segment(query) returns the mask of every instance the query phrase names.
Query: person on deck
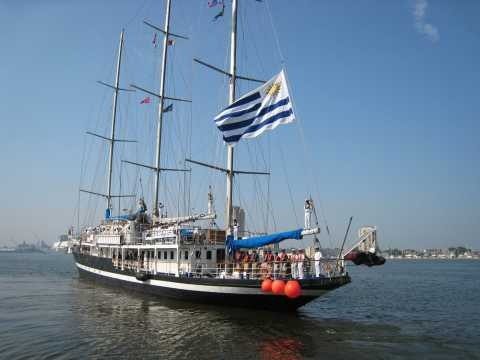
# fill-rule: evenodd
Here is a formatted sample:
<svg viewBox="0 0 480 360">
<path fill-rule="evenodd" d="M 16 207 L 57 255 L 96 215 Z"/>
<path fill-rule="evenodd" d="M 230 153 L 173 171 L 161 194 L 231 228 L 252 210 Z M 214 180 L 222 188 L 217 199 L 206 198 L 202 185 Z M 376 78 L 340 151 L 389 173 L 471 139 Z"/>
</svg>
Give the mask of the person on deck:
<svg viewBox="0 0 480 360">
<path fill-rule="evenodd" d="M 315 275 L 317 278 L 320 277 L 321 270 L 320 263 L 320 262 L 322 258 L 322 254 L 320 251 L 319 247 L 317 247 L 315 248 L 314 259 L 315 271 Z"/>
<path fill-rule="evenodd" d="M 297 256 L 297 269 L 298 267 L 297 273 L 298 279 L 304 279 L 304 263 L 306 259 L 305 254 L 303 249 L 302 248 L 299 252 L 299 253 Z"/>
<path fill-rule="evenodd" d="M 297 250 L 293 250 L 291 257 L 290 255 L 291 271 L 291 277 L 294 279 L 298 278 L 298 264 L 297 266 L 298 259 Z"/>
<path fill-rule="evenodd" d="M 234 240 L 238 240 L 238 224 L 237 219 L 234 219 L 233 222 L 233 234 Z"/>
<path fill-rule="evenodd" d="M 250 260 L 251 264 L 251 277 L 254 278 L 258 278 L 258 266 L 259 258 L 258 254 L 256 250 L 253 250 Z"/>
<path fill-rule="evenodd" d="M 280 262 L 281 260 L 279 255 L 278 252 L 275 252 L 273 268 L 274 270 L 274 277 L 275 279 L 279 278 L 280 270 Z"/>
<path fill-rule="evenodd" d="M 265 257 L 265 260 L 267 264 L 268 272 L 268 276 L 271 277 L 272 275 L 273 266 L 274 258 L 274 254 L 273 256 L 271 249 L 267 250 L 267 253 Z"/>
<path fill-rule="evenodd" d="M 280 262 L 280 274 L 282 278 L 285 278 L 287 274 L 287 267 L 288 257 L 285 250 L 283 249 L 280 254 L 279 256 Z"/>
<path fill-rule="evenodd" d="M 310 229 L 311 227 L 311 217 L 313 209 L 313 202 L 311 199 L 307 199 L 306 198 L 304 207 L 305 213 L 305 229 Z"/>
<path fill-rule="evenodd" d="M 241 251 L 237 250 L 235 253 L 235 272 L 240 273 L 241 269 L 242 255 L 243 255 Z"/>
<path fill-rule="evenodd" d="M 249 252 L 245 252 L 242 260 L 243 262 L 243 278 L 245 279 L 249 279 L 250 277 L 250 257 L 248 253 Z"/>
</svg>

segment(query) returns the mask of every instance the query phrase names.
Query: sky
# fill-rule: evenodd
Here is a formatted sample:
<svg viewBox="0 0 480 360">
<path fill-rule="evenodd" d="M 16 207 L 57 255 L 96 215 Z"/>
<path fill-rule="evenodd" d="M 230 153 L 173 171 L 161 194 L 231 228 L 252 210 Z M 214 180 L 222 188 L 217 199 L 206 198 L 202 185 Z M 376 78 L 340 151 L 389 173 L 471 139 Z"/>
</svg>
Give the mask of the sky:
<svg viewBox="0 0 480 360">
<path fill-rule="evenodd" d="M 240 0 L 238 72 L 246 76 L 268 79 L 285 67 L 295 107 L 296 124 L 282 126 L 258 139 L 248 140 L 235 146 L 236 166 L 243 169 L 268 169 L 273 173 L 268 179 L 244 177 L 236 179 L 235 200 L 247 209 L 247 225 L 256 231 L 286 230 L 303 224 L 303 200 L 311 194 L 320 213 L 323 245 L 337 245 L 343 236 L 349 217 L 353 216 L 352 242 L 360 225 L 377 225 L 381 247 L 420 248 L 465 246 L 480 250 L 480 166 L 479 86 L 480 82 L 480 3 L 476 1 L 419 0 L 381 1 L 272 0 L 266 1 Z M 161 48 L 152 46 L 153 32 L 141 22 L 145 19 L 162 27 L 164 20 L 163 1 L 28 1 L 0 0 L 0 135 L 0 163 L 2 175 L 0 218 L 0 246 L 39 239 L 51 243 L 70 226 L 93 224 L 101 219 L 105 201 L 77 195 L 80 187 L 104 193 L 107 147 L 98 140 L 86 137 L 85 130 L 108 136 L 112 92 L 95 81 L 113 82 L 115 58 L 121 29 L 125 27 L 126 37 L 121 82 L 127 89 L 131 83 L 157 90 Z M 174 111 L 166 116 L 163 165 L 178 166 L 185 156 L 221 165 L 225 163 L 224 146 L 211 120 L 227 103 L 227 81 L 220 75 L 193 64 L 193 56 L 227 69 L 230 0 L 223 17 L 212 21 L 220 7 L 208 8 L 206 0 L 173 0 L 172 32 L 188 35 L 189 41 L 176 40 L 169 53 L 167 93 L 193 100 L 192 104 L 174 104 Z M 139 105 L 144 93 L 121 94 L 117 137 L 132 136 L 140 143 L 119 145 L 113 187 L 151 199 L 152 174 L 122 166 L 120 158 L 154 164 L 155 105 Z M 225 183 L 223 176 L 193 166 L 191 178 L 191 208 L 205 209 L 208 184 L 214 187 L 219 223 L 223 222 Z M 162 176 L 169 213 L 179 212 L 182 207 L 176 195 L 183 190 L 183 175 Z M 238 95 L 254 88 L 255 84 L 239 82 Z M 273 208 L 274 216 L 264 215 Z M 116 211 L 129 206 L 122 203 Z M 325 233 L 328 224 L 331 236 Z"/>
</svg>

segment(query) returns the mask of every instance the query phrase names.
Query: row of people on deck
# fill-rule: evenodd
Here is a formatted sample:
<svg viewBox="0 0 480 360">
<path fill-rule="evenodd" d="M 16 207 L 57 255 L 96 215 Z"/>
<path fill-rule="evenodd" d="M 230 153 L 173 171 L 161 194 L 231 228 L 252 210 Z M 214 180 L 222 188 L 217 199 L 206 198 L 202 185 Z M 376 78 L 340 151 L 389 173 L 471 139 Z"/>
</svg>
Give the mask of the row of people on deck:
<svg viewBox="0 0 480 360">
<path fill-rule="evenodd" d="M 250 278 L 262 277 L 285 278 L 304 279 L 309 271 L 311 265 L 311 259 L 306 255 L 304 250 L 293 250 L 292 254 L 288 255 L 285 250 L 273 253 L 270 249 L 264 252 L 262 257 L 255 249 L 251 252 L 243 251 L 237 251 L 235 254 L 235 271 L 243 275 L 243 277 Z M 320 262 L 322 255 L 318 248 L 316 247 L 314 257 L 315 276 L 318 277 L 321 275 L 321 267 Z"/>
</svg>

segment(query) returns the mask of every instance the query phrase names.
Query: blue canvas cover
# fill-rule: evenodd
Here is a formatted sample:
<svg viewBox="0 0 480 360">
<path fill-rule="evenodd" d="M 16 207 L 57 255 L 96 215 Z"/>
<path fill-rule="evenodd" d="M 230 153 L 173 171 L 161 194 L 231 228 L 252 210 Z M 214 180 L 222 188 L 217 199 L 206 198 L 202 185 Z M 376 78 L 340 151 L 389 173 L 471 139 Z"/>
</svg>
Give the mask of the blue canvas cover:
<svg viewBox="0 0 480 360">
<path fill-rule="evenodd" d="M 245 239 L 238 240 L 234 240 L 232 235 L 227 237 L 227 246 L 230 253 L 238 249 L 256 248 L 271 244 L 278 243 L 284 240 L 289 239 L 294 239 L 298 240 L 302 238 L 302 229 L 295 230 L 276 233 L 262 236 L 258 236 Z"/>
</svg>

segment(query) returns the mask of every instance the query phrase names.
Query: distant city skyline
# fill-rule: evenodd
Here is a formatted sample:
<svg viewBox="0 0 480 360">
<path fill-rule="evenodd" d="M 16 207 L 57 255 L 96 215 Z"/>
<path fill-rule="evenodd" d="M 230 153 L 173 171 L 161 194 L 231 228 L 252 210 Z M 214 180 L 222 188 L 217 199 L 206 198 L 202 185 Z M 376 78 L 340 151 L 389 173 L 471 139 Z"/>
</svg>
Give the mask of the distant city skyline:
<svg viewBox="0 0 480 360">
<path fill-rule="evenodd" d="M 328 248 L 342 240 L 349 216 L 354 216 L 350 240 L 356 239 L 356 230 L 363 225 L 377 225 L 380 248 L 430 248 L 459 246 L 480 250 L 478 227 L 480 220 L 480 125 L 479 121 L 480 45 L 479 2 L 417 1 L 380 2 L 266 1 L 240 1 L 239 72 L 268 79 L 280 70 L 284 60 L 299 122 L 265 134 L 260 143 L 272 153 L 271 195 L 278 231 L 301 225 L 304 197 L 312 194 L 322 216 L 320 242 Z M 158 89 L 158 49 L 153 49 L 152 32 L 141 23 L 144 19 L 163 25 L 163 2 L 122 0 L 114 2 L 66 2 L 48 1 L 0 1 L 0 42 L 3 46 L 0 61 L 0 115 L 2 180 L 0 218 L 0 246 L 40 239 L 51 244 L 75 222 L 79 183 L 100 190 L 105 185 L 99 169 L 95 182 L 80 170 L 85 150 L 85 130 L 109 129 L 111 92 L 94 83 L 98 80 L 110 82 L 120 30 L 126 28 L 126 59 L 122 74 L 125 86 L 135 83 Z M 200 160 L 224 164 L 223 145 L 211 119 L 226 102 L 225 78 L 192 66 L 191 58 L 195 56 L 222 67 L 228 55 L 229 3 L 223 17 L 212 21 L 217 12 L 202 1 L 190 2 L 173 1 L 174 20 L 172 26 L 177 32 L 189 35 L 190 41 L 173 43 L 169 92 L 194 99 L 191 109 L 175 105 L 166 126 L 169 136 L 165 146 L 171 145 L 176 119 L 190 116 L 195 129 L 191 152 Z M 151 129 L 155 123 L 155 104 L 140 105 L 140 93 L 122 97 L 121 120 L 126 123 L 123 134 L 143 135 L 135 126 Z M 204 209 L 209 184 L 214 185 L 217 211 L 224 214 L 224 177 L 195 168 L 191 207 Z M 258 149 L 251 139 L 237 146 L 239 167 L 248 168 L 250 152 Z M 247 227 L 262 229 L 261 216 L 245 205 Z M 245 190 L 245 203 L 252 200 L 250 178 L 238 178 L 237 195 Z M 94 221 L 99 222 L 105 205 L 100 200 Z M 148 145 L 139 145 L 137 152 L 147 160 Z M 238 92 L 239 96 L 256 85 L 241 83 Z M 102 164 L 90 153 L 92 173 Z M 175 212 L 176 202 L 164 195 L 170 211 Z M 149 175 L 145 175 L 145 193 L 150 193 Z M 269 143 L 285 144 L 281 153 Z M 271 27 L 267 4 L 271 10 L 275 31 Z M 328 237 L 324 217 L 333 236 Z M 167 159 L 172 164 L 177 160 L 173 155 Z M 286 173 L 290 194 L 283 178 Z M 182 69 L 181 77 L 172 71 Z"/>
</svg>

